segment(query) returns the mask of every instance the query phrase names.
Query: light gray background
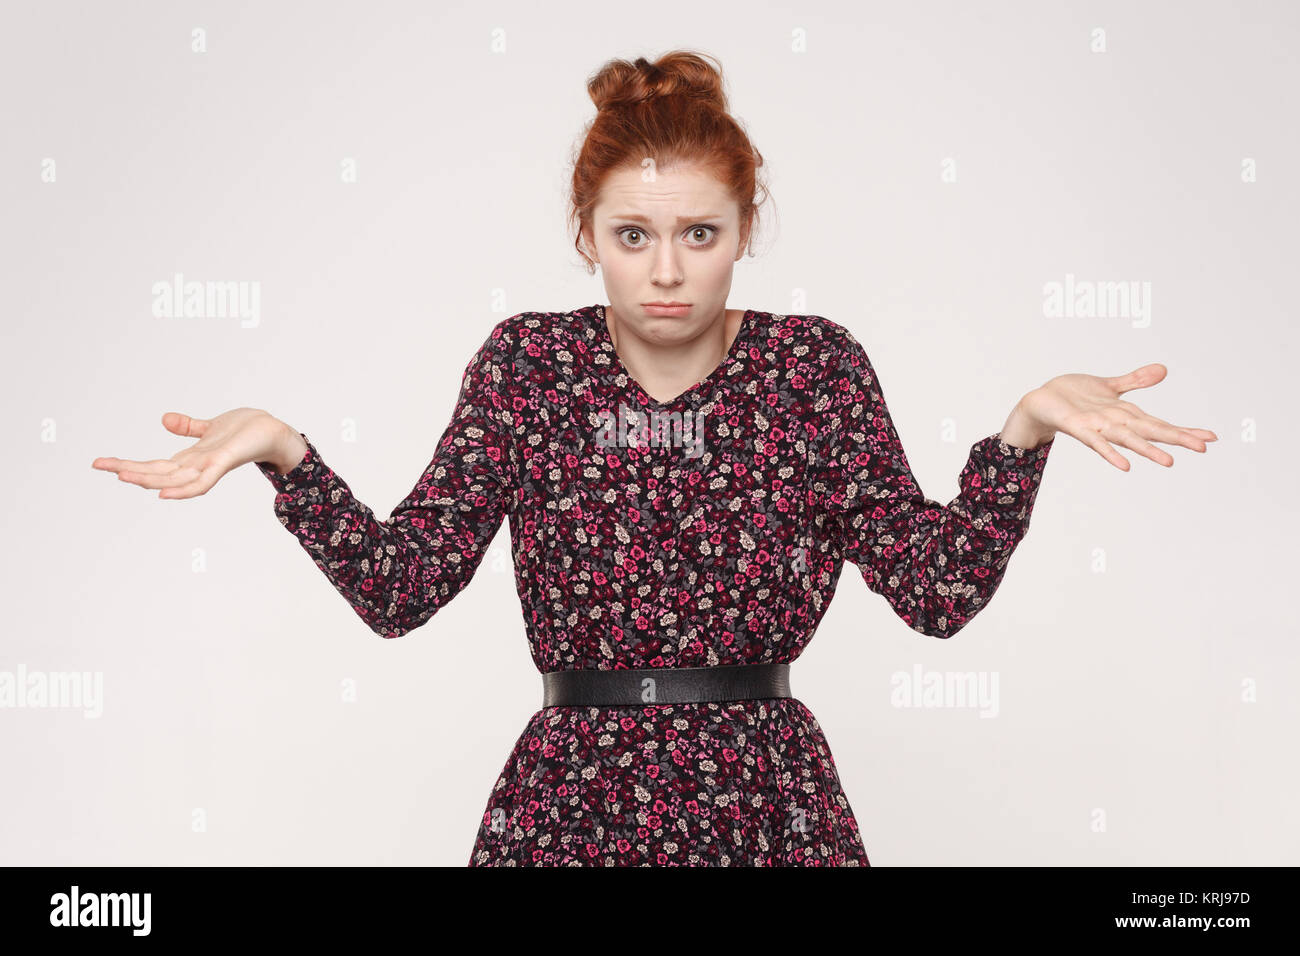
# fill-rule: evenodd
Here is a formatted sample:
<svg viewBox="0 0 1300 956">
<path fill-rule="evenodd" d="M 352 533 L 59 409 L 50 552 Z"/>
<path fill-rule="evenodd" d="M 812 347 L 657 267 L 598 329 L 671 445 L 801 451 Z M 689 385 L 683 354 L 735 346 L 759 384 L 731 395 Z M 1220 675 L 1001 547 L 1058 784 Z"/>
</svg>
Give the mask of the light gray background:
<svg viewBox="0 0 1300 956">
<path fill-rule="evenodd" d="M 273 515 L 273 487 L 250 465 L 198 500 L 168 501 L 89 467 L 93 457 L 166 458 L 186 445 L 158 421 L 170 409 L 206 418 L 240 405 L 263 407 L 299 428 L 381 519 L 413 487 L 449 419 L 464 366 L 494 323 L 523 310 L 566 310 L 608 300 L 581 268 L 564 225 L 568 159 L 592 110 L 584 82 L 605 60 L 689 47 L 720 57 L 735 110 L 767 159 L 772 194 L 757 257 L 738 264 L 730 306 L 824 315 L 850 328 L 870 353 L 914 470 L 929 497 L 951 501 L 970 444 L 999 430 L 1020 395 L 1058 373 L 1118 374 L 1154 360 L 1169 366 L 1166 382 L 1126 397 L 1175 425 L 1212 427 L 1222 438 L 1204 455 L 1175 447 L 1172 470 L 1131 452 L 1125 474 L 1067 435 L 1057 437 L 1030 528 L 994 601 L 951 642 L 912 633 L 849 565 L 816 640 L 792 670 L 794 690 L 822 723 L 873 864 L 1294 864 L 1300 861 L 1296 798 L 1295 443 L 1298 14 L 1290 3 L 698 4 L 142 3 L 5 3 L 0 33 L 0 299 L 4 304 L 4 669 L 102 673 L 105 711 L 0 709 L 0 862 L 15 864 L 466 864 L 491 787 L 540 697 L 510 567 L 506 523 L 470 587 L 414 634 L 384 642 L 364 626 Z M 151 286 L 179 271 L 189 279 L 260 283 L 261 321 L 154 318 Z M 894 707 L 890 675 L 915 668 L 998 675 L 998 714 Z M 1065 278 L 1152 283 L 1152 320 L 1044 317 L 1043 285 Z"/>
</svg>

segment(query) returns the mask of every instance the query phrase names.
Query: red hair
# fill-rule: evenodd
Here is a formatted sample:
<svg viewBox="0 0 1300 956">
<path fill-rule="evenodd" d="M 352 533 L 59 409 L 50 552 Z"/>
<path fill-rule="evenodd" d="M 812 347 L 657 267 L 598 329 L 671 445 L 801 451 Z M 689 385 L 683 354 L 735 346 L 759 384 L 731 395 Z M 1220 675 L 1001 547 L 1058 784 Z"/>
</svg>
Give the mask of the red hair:
<svg viewBox="0 0 1300 956">
<path fill-rule="evenodd" d="M 741 124 L 729 114 L 720 65 L 714 58 L 686 51 L 671 51 L 652 63 L 641 57 L 632 62 L 620 58 L 608 61 L 588 79 L 587 90 L 598 111 L 585 129 L 583 143 L 573 163 L 569 217 L 577 252 L 586 261 L 589 274 L 594 274 L 595 264 L 582 244 L 582 231 L 590 226 L 603 183 L 610 172 L 627 167 L 640 169 L 645 158 L 653 159 L 655 169 L 666 169 L 678 163 L 699 163 L 721 182 L 739 206 L 741 228 L 750 223 L 748 250 L 751 255 L 758 210 L 768 191 L 757 175 L 764 159 L 749 139 Z"/>
</svg>

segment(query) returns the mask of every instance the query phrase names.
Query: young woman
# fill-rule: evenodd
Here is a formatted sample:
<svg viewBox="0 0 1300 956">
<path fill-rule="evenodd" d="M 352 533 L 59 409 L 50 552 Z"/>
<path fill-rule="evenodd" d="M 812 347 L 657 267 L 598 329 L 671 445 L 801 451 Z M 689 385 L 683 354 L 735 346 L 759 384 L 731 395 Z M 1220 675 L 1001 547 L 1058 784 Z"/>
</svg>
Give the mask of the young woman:
<svg viewBox="0 0 1300 956">
<path fill-rule="evenodd" d="M 415 489 L 381 523 L 328 466 L 307 436 L 261 410 L 241 408 L 206 421 L 168 412 L 164 427 L 198 442 L 164 462 L 97 459 L 94 465 L 170 499 L 202 495 L 233 468 L 253 461 L 276 488 L 275 513 L 366 624 L 383 638 L 398 637 L 424 624 L 467 585 L 504 518 L 509 518 L 517 585 L 534 660 L 543 674 L 544 704 L 526 725 L 490 794 L 469 862 L 481 865 L 871 865 L 827 742 L 813 714 L 789 692 L 788 668 L 812 638 L 848 559 L 909 627 L 939 639 L 955 635 L 990 601 L 1027 526 L 1055 434 L 1063 431 L 1127 471 L 1111 441 L 1167 466 L 1174 460 L 1151 440 L 1204 451 L 1214 432 L 1171 426 L 1119 397 L 1158 382 L 1166 370 L 1155 364 L 1116 378 L 1066 374 L 1030 391 L 1015 406 L 1001 431 L 975 442 L 960 477 L 960 495 L 946 506 L 924 497 L 913 476 L 867 353 L 846 329 L 825 317 L 726 308 L 734 264 L 745 252 L 757 220 L 760 155 L 728 112 L 719 68 L 697 54 L 676 51 L 654 62 L 609 61 L 588 83 L 597 109 L 572 172 L 572 217 L 578 251 L 602 272 L 608 302 L 564 312 L 522 312 L 498 323 L 467 366 L 453 418 Z"/>
</svg>

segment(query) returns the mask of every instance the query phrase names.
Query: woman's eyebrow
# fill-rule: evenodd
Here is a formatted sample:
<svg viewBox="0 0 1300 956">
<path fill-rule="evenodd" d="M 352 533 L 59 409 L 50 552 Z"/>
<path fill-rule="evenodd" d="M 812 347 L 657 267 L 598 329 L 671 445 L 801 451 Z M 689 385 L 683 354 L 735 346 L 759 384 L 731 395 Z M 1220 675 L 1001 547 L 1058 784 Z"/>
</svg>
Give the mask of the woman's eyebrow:
<svg viewBox="0 0 1300 956">
<path fill-rule="evenodd" d="M 721 214 L 711 213 L 699 214 L 701 215 L 683 216 L 677 217 L 677 223 L 681 223 L 701 220 L 722 218 Z M 626 214 L 615 214 L 610 217 L 614 219 L 623 219 L 648 224 L 650 224 L 651 220 L 638 214 L 624 213 Z"/>
</svg>

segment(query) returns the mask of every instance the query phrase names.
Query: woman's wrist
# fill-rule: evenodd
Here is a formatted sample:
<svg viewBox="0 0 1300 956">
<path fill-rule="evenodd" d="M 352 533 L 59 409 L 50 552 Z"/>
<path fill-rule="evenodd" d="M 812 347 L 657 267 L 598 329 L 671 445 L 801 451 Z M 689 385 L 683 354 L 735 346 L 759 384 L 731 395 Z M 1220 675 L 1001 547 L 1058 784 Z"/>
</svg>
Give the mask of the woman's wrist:
<svg viewBox="0 0 1300 956">
<path fill-rule="evenodd" d="M 296 429 L 284 422 L 280 422 L 282 432 L 277 452 L 271 463 L 278 473 L 283 476 L 294 469 L 304 458 L 308 450 L 307 446 L 301 434 Z"/>
<path fill-rule="evenodd" d="M 999 436 L 1002 441 L 1010 446 L 1031 449 L 1038 448 L 1055 437 L 1055 431 L 1046 429 L 1023 409 L 1023 398 L 1011 412 Z"/>
</svg>

